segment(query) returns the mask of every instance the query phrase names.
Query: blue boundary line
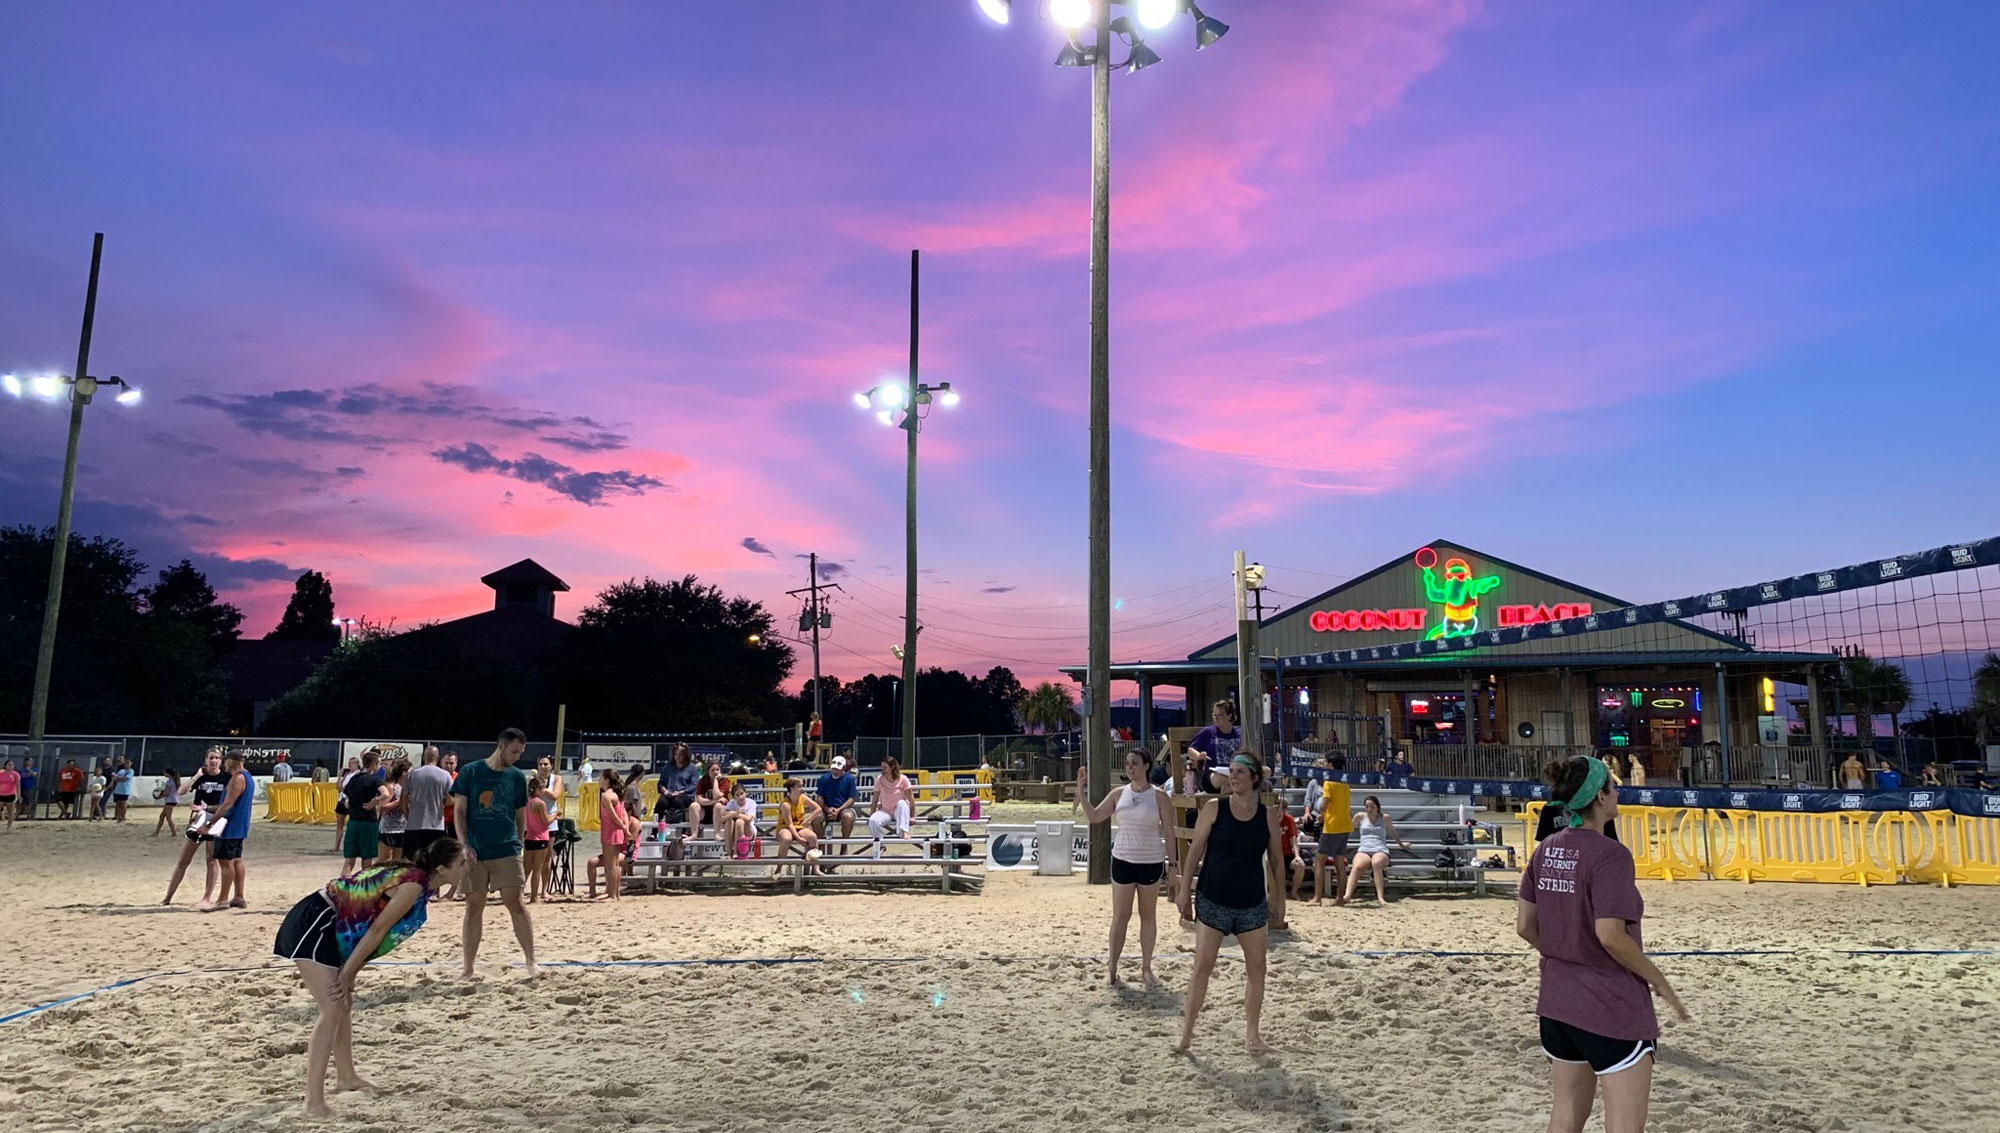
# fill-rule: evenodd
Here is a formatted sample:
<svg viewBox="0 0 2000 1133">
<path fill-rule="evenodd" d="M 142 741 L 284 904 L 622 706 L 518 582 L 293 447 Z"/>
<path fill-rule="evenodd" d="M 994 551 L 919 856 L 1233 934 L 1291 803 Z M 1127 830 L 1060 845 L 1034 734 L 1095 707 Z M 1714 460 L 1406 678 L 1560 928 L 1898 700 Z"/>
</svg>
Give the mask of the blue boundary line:
<svg viewBox="0 0 2000 1133">
<path fill-rule="evenodd" d="M 585 968 L 781 967 L 844 963 L 881 965 L 950 962 L 974 958 L 960 957 L 751 957 L 662 960 L 549 961 L 539 965 L 544 968 Z M 2000 957 L 2000 949 L 1750 949 L 1746 950 L 1680 950 L 1647 953 L 1655 957 L 1696 958 L 1757 956 L 1791 956 L 1827 954 L 1852 957 L 1910 956 Z M 131 977 L 0 1016 L 1 1027 L 42 1013 L 151 980 L 182 975 L 209 975 L 282 968 L 281 962 L 221 968 L 168 970 Z M 1292 954 L 1292 959 L 1327 959 L 1349 957 L 1372 959 L 1421 957 L 1436 959 L 1526 959 L 1536 954 L 1526 951 L 1364 950 Z M 1015 963 L 1045 961 L 1054 957 L 978 956 L 986 963 Z M 372 967 L 443 967 L 436 961 L 376 961 Z M 1067 958 L 1079 961 L 1102 961 L 1101 953 Z"/>
</svg>

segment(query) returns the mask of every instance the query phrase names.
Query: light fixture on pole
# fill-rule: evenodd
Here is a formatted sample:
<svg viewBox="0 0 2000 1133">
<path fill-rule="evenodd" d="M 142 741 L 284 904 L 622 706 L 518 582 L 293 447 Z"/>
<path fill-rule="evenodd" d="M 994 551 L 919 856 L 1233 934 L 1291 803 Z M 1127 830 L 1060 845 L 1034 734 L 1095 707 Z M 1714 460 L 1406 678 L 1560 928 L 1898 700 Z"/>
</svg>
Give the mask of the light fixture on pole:
<svg viewBox="0 0 2000 1133">
<path fill-rule="evenodd" d="M 1061 66 L 1088 66 L 1091 72 L 1092 182 L 1090 258 L 1089 535 L 1088 648 L 1085 702 L 1093 708 L 1086 722 L 1089 800 L 1098 801 L 1109 791 L 1111 767 L 1110 694 L 1110 461 L 1108 284 L 1110 177 L 1109 161 L 1110 71 L 1120 67 L 1133 74 L 1161 60 L 1145 41 L 1145 33 L 1164 30 L 1184 11 L 1193 19 L 1196 50 L 1208 47 L 1228 32 L 1227 25 L 1204 14 L 1192 0 L 1050 0 L 1045 10 L 1049 20 L 1065 30 L 1065 42 L 1055 62 Z M 1110 883 L 1110 824 L 1094 823 L 1091 828 L 1088 880 L 1093 884 Z M 1109 59 L 1114 32 L 1132 49 L 1126 60 L 1115 64 Z M 980 10 L 997 19 L 989 0 L 980 0 Z M 1137 24 L 1128 16 L 1113 17 L 1113 7 L 1136 14 Z"/>
<path fill-rule="evenodd" d="M 919 252 L 911 251 L 909 360 L 907 381 L 890 380 L 855 395 L 854 401 L 864 409 L 872 408 L 881 424 L 901 428 L 907 433 L 906 494 L 906 589 L 904 639 L 896 654 L 902 664 L 902 684 L 907 688 L 900 705 L 902 729 L 902 759 L 914 766 L 917 752 L 915 694 L 917 633 L 917 464 L 918 436 L 922 422 L 933 406 L 954 407 L 960 398 L 949 382 L 928 385 L 919 380 L 918 354 L 919 332 Z"/>
<path fill-rule="evenodd" d="M 94 234 L 92 258 L 74 375 L 39 375 L 24 384 L 10 374 L 0 387 L 18 398 L 24 390 L 51 401 L 67 390 L 71 404 L 67 446 L 57 522 L 52 549 L 50 573 L 30 705 L 28 739 L 32 744 L 42 741 L 45 735 L 54 653 L 70 533 L 80 435 L 85 410 L 101 386 L 120 388 L 116 400 L 129 406 L 138 400 L 138 391 L 120 377 L 96 378 L 89 375 L 89 358 L 104 234 Z"/>
</svg>

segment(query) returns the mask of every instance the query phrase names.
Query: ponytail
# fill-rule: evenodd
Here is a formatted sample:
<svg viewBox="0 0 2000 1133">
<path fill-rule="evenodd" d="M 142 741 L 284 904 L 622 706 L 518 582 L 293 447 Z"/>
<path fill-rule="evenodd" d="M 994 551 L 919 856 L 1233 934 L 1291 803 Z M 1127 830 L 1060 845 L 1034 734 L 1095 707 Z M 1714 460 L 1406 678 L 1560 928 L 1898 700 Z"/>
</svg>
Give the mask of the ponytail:
<svg viewBox="0 0 2000 1133">
<path fill-rule="evenodd" d="M 415 852 L 410 859 L 411 863 L 428 874 L 432 874 L 453 864 L 463 854 L 464 846 L 454 838 L 444 837 L 430 843 Z"/>
</svg>

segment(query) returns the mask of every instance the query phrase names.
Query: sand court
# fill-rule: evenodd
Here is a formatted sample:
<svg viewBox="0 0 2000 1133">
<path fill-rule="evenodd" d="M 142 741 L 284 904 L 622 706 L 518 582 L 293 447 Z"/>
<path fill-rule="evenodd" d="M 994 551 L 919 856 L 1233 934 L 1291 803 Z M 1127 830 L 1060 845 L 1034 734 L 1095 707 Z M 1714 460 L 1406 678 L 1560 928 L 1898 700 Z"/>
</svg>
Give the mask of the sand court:
<svg viewBox="0 0 2000 1133">
<path fill-rule="evenodd" d="M 1415 899 L 1384 908 L 1296 908 L 1273 953 L 1264 1032 L 1280 1053 L 1256 1058 L 1241 1051 L 1241 963 L 1220 966 L 1191 1059 L 1173 1055 L 1192 935 L 1163 925 L 1159 991 L 1104 988 L 1101 959 L 1109 893 L 1071 880 L 996 873 L 980 897 L 907 892 L 764 896 L 668 895 L 534 910 L 543 961 L 787 958 L 800 964 L 552 967 L 528 982 L 500 909 L 489 909 L 478 985 L 456 979 L 460 905 L 435 904 L 431 924 L 392 957 L 413 964 L 365 971 L 354 1025 L 357 1065 L 391 1096 L 331 1095 L 341 1129 L 964 1130 L 1126 1129 L 1492 1131 L 1540 1128 L 1548 1093 L 1531 1014 L 1535 963 L 1525 956 L 1353 956 L 1372 949 L 1518 953 L 1510 899 Z M 282 911 L 336 869 L 329 831 L 259 825 L 251 844 L 250 912 L 195 914 L 199 878 L 178 909 L 154 911 L 178 845 L 134 831 L 51 822 L 0 841 L 0 947 L 8 957 L 0 1014 L 146 972 L 248 966 L 256 970 L 161 977 L 0 1026 L 0 1120 L 20 1129 L 273 1129 L 297 1126 L 311 1000 L 288 966 L 261 967 Z M 2000 1054 L 1988 1040 L 2000 1008 L 2000 957 L 1845 955 L 1833 950 L 2000 948 L 2000 891 L 1644 884 L 1652 950 L 1783 949 L 1787 955 L 1661 958 L 1697 1018 L 1666 1030 L 1653 1094 L 1656 1130 L 2000 1129 Z M 489 1076 L 478 1090 L 456 1087 L 471 1066 Z"/>
</svg>

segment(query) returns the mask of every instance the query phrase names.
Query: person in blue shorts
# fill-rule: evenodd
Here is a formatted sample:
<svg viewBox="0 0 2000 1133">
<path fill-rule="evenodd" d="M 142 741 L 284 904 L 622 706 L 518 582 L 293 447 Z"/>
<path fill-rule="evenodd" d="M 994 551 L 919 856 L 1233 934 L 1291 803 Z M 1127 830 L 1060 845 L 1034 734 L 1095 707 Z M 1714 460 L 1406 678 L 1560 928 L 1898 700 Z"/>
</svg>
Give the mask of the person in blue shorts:
<svg viewBox="0 0 2000 1133">
<path fill-rule="evenodd" d="M 240 749 L 224 754 L 224 769 L 229 779 L 219 810 L 222 826 L 214 844 L 220 882 L 218 901 L 197 906 L 202 912 L 213 912 L 223 907 L 247 909 L 245 893 L 244 843 L 249 833 L 255 790 L 254 780 L 244 766 L 244 756 Z"/>
</svg>

